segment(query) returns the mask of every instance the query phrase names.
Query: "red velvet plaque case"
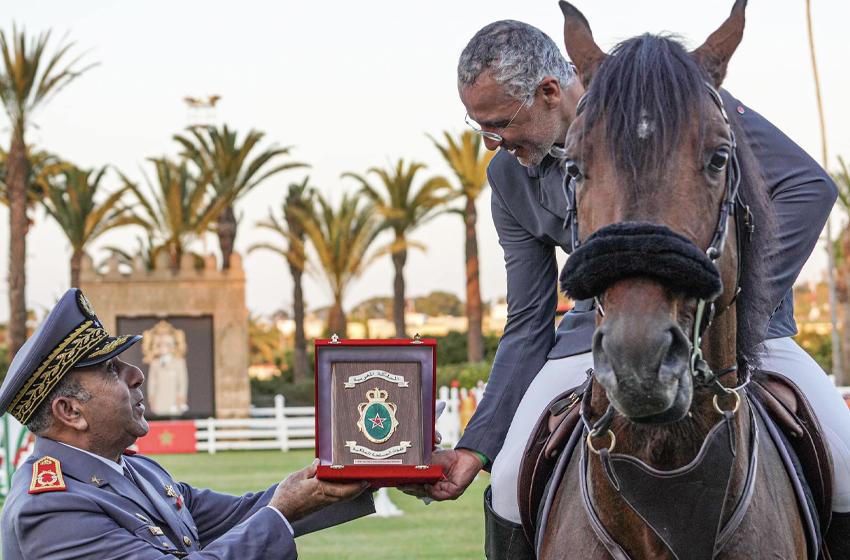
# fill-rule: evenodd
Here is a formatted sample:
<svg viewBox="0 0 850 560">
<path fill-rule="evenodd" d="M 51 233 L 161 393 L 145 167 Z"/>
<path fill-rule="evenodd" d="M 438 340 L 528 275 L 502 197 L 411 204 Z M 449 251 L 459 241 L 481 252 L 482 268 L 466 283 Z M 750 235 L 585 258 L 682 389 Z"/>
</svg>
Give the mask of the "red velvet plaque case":
<svg viewBox="0 0 850 560">
<path fill-rule="evenodd" d="M 361 340 L 321 339 L 315 341 L 316 395 L 316 454 L 320 461 L 317 478 L 342 482 L 368 480 L 373 488 L 410 483 L 434 483 L 442 477 L 441 465 L 428 465 L 435 440 L 436 369 L 436 340 L 414 339 Z"/>
</svg>

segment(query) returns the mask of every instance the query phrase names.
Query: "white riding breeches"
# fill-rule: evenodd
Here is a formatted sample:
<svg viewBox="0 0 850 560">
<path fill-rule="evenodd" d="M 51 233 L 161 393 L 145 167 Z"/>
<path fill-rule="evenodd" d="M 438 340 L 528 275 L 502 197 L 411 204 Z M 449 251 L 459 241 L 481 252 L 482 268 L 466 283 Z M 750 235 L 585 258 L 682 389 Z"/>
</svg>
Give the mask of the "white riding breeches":
<svg viewBox="0 0 850 560">
<path fill-rule="evenodd" d="M 517 490 L 519 470 L 528 439 L 538 420 L 554 397 L 580 384 L 586 379 L 586 369 L 593 367 L 593 355 L 589 352 L 565 358 L 547 361 L 530 385 L 517 410 L 506 437 L 504 444 L 491 469 L 492 507 L 497 514 L 510 521 L 520 523 Z M 850 410 L 828 377 L 813 359 L 790 338 L 767 340 L 763 368 L 783 374 L 793 381 L 808 398 L 828 438 L 832 452 L 835 474 L 834 511 L 850 512 Z"/>
<path fill-rule="evenodd" d="M 833 460 L 834 483 L 833 512 L 850 512 L 850 423 L 850 409 L 823 370 L 792 338 L 779 338 L 766 341 L 762 367 L 767 370 L 782 374 L 796 384 L 808 399 L 829 442 Z"/>
<path fill-rule="evenodd" d="M 494 461 L 491 470 L 492 504 L 494 512 L 506 519 L 515 523 L 520 523 L 519 509 L 517 499 L 517 489 L 519 470 L 527 442 L 538 420 L 546 408 L 556 396 L 581 384 L 586 378 L 586 370 L 593 367 L 593 355 L 589 352 L 569 357 L 547 361 L 533 380 L 518 407 L 501 450 Z"/>
</svg>

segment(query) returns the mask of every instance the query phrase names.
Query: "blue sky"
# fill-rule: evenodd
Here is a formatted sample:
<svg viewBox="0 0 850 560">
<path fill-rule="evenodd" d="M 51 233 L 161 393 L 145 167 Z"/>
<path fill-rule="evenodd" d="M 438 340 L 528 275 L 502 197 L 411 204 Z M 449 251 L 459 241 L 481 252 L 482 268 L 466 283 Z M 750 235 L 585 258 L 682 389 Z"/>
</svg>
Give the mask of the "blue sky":
<svg viewBox="0 0 850 560">
<path fill-rule="evenodd" d="M 428 164 L 420 179 L 450 172 L 425 134 L 461 133 L 464 110 L 457 96 L 455 74 L 458 55 L 472 35 L 487 23 L 500 19 L 519 19 L 541 28 L 561 46 L 563 20 L 555 0 L 524 2 L 497 0 L 434 1 L 423 3 L 371 0 L 310 2 L 274 1 L 149 1 L 141 3 L 81 0 L 28 2 L 0 0 L 0 27 L 9 32 L 13 21 L 33 33 L 52 28 L 56 41 L 66 32 L 97 66 L 57 96 L 36 118 L 27 140 L 87 168 L 110 163 L 139 181 L 144 158 L 178 153 L 171 136 L 189 124 L 183 96 L 221 95 L 215 118 L 243 132 L 252 127 L 266 132 L 268 142 L 293 147 L 292 158 L 313 167 L 281 174 L 247 196 L 237 208 L 241 221 L 236 250 L 272 237 L 252 227 L 272 206 L 278 213 L 287 185 L 310 175 L 312 184 L 335 199 L 357 186 L 353 180 L 339 178 L 344 171 L 363 173 L 372 166 L 387 167 L 400 157 Z M 766 116 L 820 161 L 822 152 L 807 37 L 804 0 L 750 0 L 744 39 L 730 66 L 725 86 L 745 103 Z M 712 0 L 588 0 L 575 3 L 586 15 L 601 46 L 607 50 L 618 41 L 643 32 L 674 31 L 695 48 L 724 20 L 733 2 Z M 813 0 L 814 25 L 831 161 L 840 153 L 850 160 L 850 78 L 846 29 L 850 16 L 850 1 Z M 438 218 L 412 237 L 430 247 L 427 253 L 413 252 L 405 269 L 409 296 L 440 289 L 464 295 L 463 227 L 457 215 Z M 51 306 L 68 286 L 70 247 L 58 228 L 39 211 L 28 239 L 28 306 L 39 311 Z M 261 252 L 245 256 L 248 308 L 261 314 L 291 306 L 291 280 L 281 257 Z M 504 264 L 489 212 L 489 190 L 478 201 L 483 298 L 493 300 L 505 294 Z M 350 289 L 346 308 L 372 296 L 392 294 L 392 266 L 389 257 L 377 261 Z M 326 305 L 332 300 L 320 279 L 309 279 L 304 291 L 310 308 Z M 112 234 L 90 251 L 98 262 L 108 255 L 97 247 L 110 243 L 135 248 L 135 231 Z M 7 271 L 8 212 L 0 207 L 0 270 Z M 816 275 L 826 262 L 819 247 L 802 276 Z M 0 288 L 0 321 L 8 316 L 5 275 Z M 0 142 L 8 146 L 8 128 L 3 120 Z M 209 237 L 206 250 L 217 250 L 217 240 Z M 107 185 L 117 187 L 117 176 L 111 172 Z M 843 218 L 837 210 L 835 232 Z"/>
</svg>

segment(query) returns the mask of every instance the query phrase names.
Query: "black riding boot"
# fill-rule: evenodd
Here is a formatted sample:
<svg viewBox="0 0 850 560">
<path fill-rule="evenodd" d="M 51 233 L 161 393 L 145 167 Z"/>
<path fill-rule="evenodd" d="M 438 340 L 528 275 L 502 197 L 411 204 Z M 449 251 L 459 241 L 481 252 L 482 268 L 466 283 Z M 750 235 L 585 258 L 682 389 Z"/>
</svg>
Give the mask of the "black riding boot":
<svg viewBox="0 0 850 560">
<path fill-rule="evenodd" d="M 488 560 L 535 560 L 536 556 L 534 551 L 526 538 L 522 525 L 511 522 L 501 517 L 492 510 L 492 490 L 489 486 L 485 491 L 484 496 L 485 524 L 485 555 Z"/>
<path fill-rule="evenodd" d="M 825 540 L 830 556 L 833 560 L 846 559 L 850 559 L 850 513 L 841 513 L 833 512 Z"/>
</svg>

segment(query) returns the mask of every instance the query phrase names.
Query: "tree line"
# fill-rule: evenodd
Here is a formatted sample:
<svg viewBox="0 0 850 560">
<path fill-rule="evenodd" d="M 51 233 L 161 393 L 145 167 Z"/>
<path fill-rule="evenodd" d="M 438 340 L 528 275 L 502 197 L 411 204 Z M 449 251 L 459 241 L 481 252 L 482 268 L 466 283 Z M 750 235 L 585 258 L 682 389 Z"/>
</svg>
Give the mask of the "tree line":
<svg viewBox="0 0 850 560">
<path fill-rule="evenodd" d="M 62 42 L 48 53 L 49 31 L 32 38 L 14 25 L 10 36 L 0 29 L 0 99 L 11 126 L 11 142 L 8 151 L 0 147 L 0 201 L 9 207 L 9 317 L 7 340 L 10 361 L 26 340 L 25 268 L 26 238 L 36 208 L 41 207 L 63 230 L 73 250 L 70 265 L 71 286 L 79 286 L 82 259 L 88 246 L 114 228 L 133 226 L 141 228 L 136 252 L 151 269 L 161 253 L 167 254 L 173 271 L 178 271 L 184 254 L 190 254 L 201 264 L 204 258 L 190 250 L 193 243 L 210 231 L 218 236 L 224 270 L 229 268 L 238 226 L 233 206 L 255 187 L 281 172 L 310 167 L 305 163 L 289 161 L 291 147 L 259 147 L 265 134 L 252 129 L 242 137 L 227 126 L 194 126 L 172 137 L 180 149 L 178 158 L 148 157 L 142 183 L 117 170 L 121 187 L 111 193 L 101 184 L 110 166 L 84 170 L 44 148 L 27 143 L 27 133 L 33 125 L 33 115 L 63 89 L 97 65 L 83 63 L 84 55 L 74 55 L 75 42 Z M 400 158 L 394 166 L 341 175 L 353 186 L 337 204 L 322 195 L 307 178 L 290 184 L 277 210 L 255 226 L 276 233 L 276 242 L 252 244 L 248 252 L 269 250 L 285 258 L 292 276 L 295 326 L 295 379 L 309 374 L 304 326 L 303 274 L 318 276 L 328 285 L 335 300 L 328 319 L 330 332 L 345 333 L 347 323 L 343 305 L 347 289 L 376 259 L 389 256 L 394 264 L 393 317 L 397 336 L 404 337 L 405 267 L 409 250 L 426 248 L 409 236 L 438 215 L 452 212 L 464 220 L 466 241 L 465 267 L 467 275 L 466 312 L 469 322 L 468 361 L 479 362 L 484 356 L 476 226 L 475 200 L 487 185 L 486 168 L 493 154 L 484 150 L 479 137 L 468 130 L 455 138 L 446 131 L 442 140 L 430 139 L 454 173 L 454 181 L 438 175 L 420 180 L 425 165 Z M 376 236 L 390 230 L 395 236 L 386 246 L 375 247 Z M 135 254 L 120 247 L 107 247 L 129 264 Z"/>
</svg>

